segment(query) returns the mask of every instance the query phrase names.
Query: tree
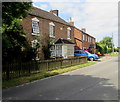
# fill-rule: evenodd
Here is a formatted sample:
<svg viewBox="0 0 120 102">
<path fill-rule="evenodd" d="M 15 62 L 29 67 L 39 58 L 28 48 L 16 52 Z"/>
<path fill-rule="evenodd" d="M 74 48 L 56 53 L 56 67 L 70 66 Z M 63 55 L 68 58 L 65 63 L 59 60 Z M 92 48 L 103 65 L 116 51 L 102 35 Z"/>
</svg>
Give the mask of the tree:
<svg viewBox="0 0 120 102">
<path fill-rule="evenodd" d="M 30 49 L 29 46 L 28 42 L 27 41 L 25 33 L 24 34 L 23 29 L 21 25 L 20 24 L 20 23 L 24 17 L 26 17 L 28 13 L 28 11 L 31 7 L 32 3 L 30 2 L 3 2 L 2 5 L 2 12 L 3 10 L 2 15 L 2 44 L 3 44 L 2 49 L 3 51 L 2 56 L 3 61 L 11 61 L 11 59 L 13 60 L 15 58 L 20 57 L 21 51 L 22 53 L 22 48 L 25 49 L 27 48 Z"/>
<path fill-rule="evenodd" d="M 99 51 L 101 55 L 102 54 L 107 53 L 107 46 L 106 48 L 105 44 L 102 44 L 98 42 L 96 42 L 96 48 L 98 53 Z"/>
<path fill-rule="evenodd" d="M 55 39 L 49 37 L 49 35 L 45 34 L 43 35 L 47 35 L 43 37 L 42 35 L 41 38 L 42 43 L 41 46 L 42 44 L 42 49 L 44 56 L 44 58 L 45 60 L 50 59 L 51 54 L 50 47 L 51 49 L 51 45 L 52 47 L 54 42 L 55 42 Z M 43 39 L 47 39 L 46 40 L 44 43 L 43 40 Z M 45 38 L 45 37 L 46 37 L 47 38 Z"/>
<path fill-rule="evenodd" d="M 102 40 L 98 43 L 103 44 L 109 48 L 112 48 L 112 37 L 104 37 L 103 40 Z"/>
</svg>

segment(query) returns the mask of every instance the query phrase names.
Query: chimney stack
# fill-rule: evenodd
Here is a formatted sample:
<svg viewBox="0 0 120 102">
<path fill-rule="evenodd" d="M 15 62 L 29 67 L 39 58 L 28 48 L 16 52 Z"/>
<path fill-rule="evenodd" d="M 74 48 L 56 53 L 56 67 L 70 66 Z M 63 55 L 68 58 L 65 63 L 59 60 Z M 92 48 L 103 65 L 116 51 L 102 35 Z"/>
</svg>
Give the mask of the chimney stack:
<svg viewBox="0 0 120 102">
<path fill-rule="evenodd" d="M 86 32 L 86 29 L 84 28 L 80 29 L 84 32 Z"/>
<path fill-rule="evenodd" d="M 74 21 L 73 23 L 71 16 L 68 23 L 72 25 L 74 25 Z"/>
<path fill-rule="evenodd" d="M 58 10 L 50 10 L 50 12 L 57 16 L 58 16 Z"/>
</svg>

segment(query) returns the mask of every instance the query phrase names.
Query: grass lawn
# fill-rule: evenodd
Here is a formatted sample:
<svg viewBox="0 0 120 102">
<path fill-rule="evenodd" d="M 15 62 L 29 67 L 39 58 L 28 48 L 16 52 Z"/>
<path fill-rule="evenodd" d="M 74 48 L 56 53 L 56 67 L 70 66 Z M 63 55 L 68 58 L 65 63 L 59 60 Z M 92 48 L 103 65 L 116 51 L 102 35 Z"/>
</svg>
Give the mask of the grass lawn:
<svg viewBox="0 0 120 102">
<path fill-rule="evenodd" d="M 52 76 L 64 73 L 70 71 L 82 68 L 88 66 L 95 64 L 97 63 L 94 61 L 89 61 L 86 63 L 82 64 L 69 67 L 55 70 L 51 71 L 49 71 L 45 73 L 39 74 L 41 73 L 37 74 L 36 74 L 29 76 L 22 77 L 13 79 L 7 81 L 3 81 L 2 84 L 2 88 L 4 88 L 2 89 L 7 88 L 19 85 L 30 82 L 32 82 L 32 81 L 41 79 Z"/>
<path fill-rule="evenodd" d="M 110 56 L 118 56 L 118 53 L 111 53 Z"/>
</svg>

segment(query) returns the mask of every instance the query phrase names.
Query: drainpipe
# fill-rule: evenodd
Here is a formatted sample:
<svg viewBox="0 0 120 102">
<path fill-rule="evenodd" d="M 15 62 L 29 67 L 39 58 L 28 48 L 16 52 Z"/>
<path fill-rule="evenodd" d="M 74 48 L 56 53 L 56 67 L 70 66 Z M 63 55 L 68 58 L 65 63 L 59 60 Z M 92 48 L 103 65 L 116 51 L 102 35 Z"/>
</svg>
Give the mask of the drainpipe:
<svg viewBox="0 0 120 102">
<path fill-rule="evenodd" d="M 84 50 L 83 47 L 84 47 L 83 36 L 83 32 L 82 35 L 82 50 Z"/>
</svg>

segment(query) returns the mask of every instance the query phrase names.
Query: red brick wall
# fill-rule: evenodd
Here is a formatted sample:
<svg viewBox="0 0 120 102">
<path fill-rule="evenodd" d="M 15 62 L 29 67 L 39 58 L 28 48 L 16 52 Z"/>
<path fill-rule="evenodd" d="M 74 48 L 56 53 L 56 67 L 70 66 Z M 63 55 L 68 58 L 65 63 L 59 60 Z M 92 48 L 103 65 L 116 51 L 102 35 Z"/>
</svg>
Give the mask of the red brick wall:
<svg viewBox="0 0 120 102">
<path fill-rule="evenodd" d="M 52 22 L 55 24 L 55 38 L 51 38 L 54 39 L 55 39 L 55 40 L 59 38 L 62 38 L 67 39 L 67 28 L 70 27 L 71 29 L 71 40 L 69 41 L 74 42 L 74 28 L 60 23 L 53 21 L 52 21 L 45 19 L 37 17 L 35 18 L 39 19 L 39 24 L 40 36 L 37 37 L 37 39 L 40 39 L 40 45 L 47 45 L 47 41 L 49 40 L 49 23 Z M 32 18 L 36 17 L 34 16 L 29 15 L 29 16 L 23 19 L 22 22 L 23 29 L 26 34 L 28 41 L 31 43 L 32 40 L 36 39 L 36 36 L 32 35 Z M 39 57 L 42 59 L 44 59 L 44 54 L 43 56 L 42 50 L 43 49 L 39 48 Z"/>
<path fill-rule="evenodd" d="M 89 49 L 89 47 L 92 43 L 93 44 L 95 45 L 95 41 L 96 39 L 89 35 L 84 33 L 85 38 L 83 42 L 83 47 L 86 47 L 84 48 Z M 93 40 L 88 41 L 88 37 L 92 39 Z M 87 38 L 87 42 L 86 40 Z M 94 39 L 94 43 L 93 41 Z"/>
<path fill-rule="evenodd" d="M 81 50 L 82 48 L 82 33 L 79 29 L 75 28 L 74 27 L 74 31 L 75 43 L 75 50 Z"/>
<path fill-rule="evenodd" d="M 93 42 L 93 40 L 95 40 L 95 38 L 85 33 L 84 33 L 80 30 L 76 28 L 74 28 L 74 37 L 75 37 L 75 50 L 80 50 L 84 48 L 89 49 L 90 45 L 93 44 L 95 45 L 95 43 Z M 84 36 L 85 36 L 84 41 L 82 37 L 83 35 L 84 34 Z M 92 41 L 91 40 L 88 41 L 88 37 L 92 39 Z M 87 39 L 87 42 L 86 39 Z M 83 42 L 82 42 L 83 41 Z"/>
</svg>

